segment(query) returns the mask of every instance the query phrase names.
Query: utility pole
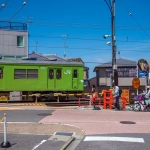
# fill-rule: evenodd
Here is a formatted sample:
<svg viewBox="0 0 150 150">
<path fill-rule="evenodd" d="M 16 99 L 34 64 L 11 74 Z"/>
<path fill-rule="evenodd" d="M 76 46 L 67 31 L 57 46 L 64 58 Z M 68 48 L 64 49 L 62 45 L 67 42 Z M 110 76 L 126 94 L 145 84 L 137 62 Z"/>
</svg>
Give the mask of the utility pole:
<svg viewBox="0 0 150 150">
<path fill-rule="evenodd" d="M 68 34 L 64 35 L 62 35 L 62 39 L 64 40 L 64 59 L 66 56 L 66 49 L 68 48 L 67 43 Z"/>
<path fill-rule="evenodd" d="M 115 41 L 116 43 L 115 30 L 115 0 L 112 0 L 111 9 L 111 19 L 112 33 L 112 74 L 113 80 L 112 78 L 113 81 L 112 82 L 116 85 L 118 85 L 118 80 L 117 82 L 118 78 L 115 77 L 115 76 L 117 72 L 116 57 L 116 48 Z"/>
<path fill-rule="evenodd" d="M 115 41 L 116 43 L 115 30 L 115 0 L 112 0 L 110 3 L 110 0 L 104 0 L 106 3 L 110 11 L 111 15 L 111 28 L 112 32 L 111 35 L 106 35 L 102 36 L 106 39 L 108 37 L 112 37 L 112 44 L 109 43 L 111 42 L 107 42 L 107 44 L 112 46 L 112 73 L 111 80 L 112 78 L 111 83 L 111 87 L 112 85 L 113 84 L 118 85 L 118 75 L 116 61 L 116 48 Z"/>
</svg>

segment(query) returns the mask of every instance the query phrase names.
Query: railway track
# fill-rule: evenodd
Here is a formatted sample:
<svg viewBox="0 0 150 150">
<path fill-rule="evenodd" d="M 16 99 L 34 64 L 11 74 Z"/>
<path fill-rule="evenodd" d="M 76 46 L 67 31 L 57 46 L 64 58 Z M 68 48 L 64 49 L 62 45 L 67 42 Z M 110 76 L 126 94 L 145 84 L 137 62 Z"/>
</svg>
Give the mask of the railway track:
<svg viewBox="0 0 150 150">
<path fill-rule="evenodd" d="M 37 106 L 52 107 L 60 107 L 75 106 L 79 106 L 78 100 L 70 100 L 72 101 L 68 101 L 56 102 L 57 101 L 50 102 L 46 101 L 48 102 L 44 101 L 46 102 L 41 102 L 25 101 L 12 101 L 7 103 L 5 102 L 0 103 L 1 106 Z M 81 101 L 80 104 L 80 106 L 85 106 L 89 105 L 89 100 L 84 100 L 86 101 Z"/>
</svg>

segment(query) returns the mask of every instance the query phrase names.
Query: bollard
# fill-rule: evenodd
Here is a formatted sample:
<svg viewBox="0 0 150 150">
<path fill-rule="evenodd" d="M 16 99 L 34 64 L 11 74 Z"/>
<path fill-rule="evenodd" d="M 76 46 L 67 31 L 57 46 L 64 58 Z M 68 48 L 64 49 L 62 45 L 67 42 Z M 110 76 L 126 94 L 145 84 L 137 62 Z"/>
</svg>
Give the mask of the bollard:
<svg viewBox="0 0 150 150">
<path fill-rule="evenodd" d="M 6 148 L 11 147 L 11 145 L 9 141 L 8 142 L 6 136 L 7 132 L 6 121 L 6 112 L 4 115 L 4 140 L 1 144 L 1 148 Z"/>
</svg>

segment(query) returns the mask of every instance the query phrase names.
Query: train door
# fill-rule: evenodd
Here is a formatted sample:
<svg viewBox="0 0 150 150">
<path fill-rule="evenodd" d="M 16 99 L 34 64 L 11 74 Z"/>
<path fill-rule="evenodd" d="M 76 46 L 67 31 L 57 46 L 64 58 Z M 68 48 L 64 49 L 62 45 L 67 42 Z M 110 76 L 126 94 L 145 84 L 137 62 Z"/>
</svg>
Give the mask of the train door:
<svg viewBox="0 0 150 150">
<path fill-rule="evenodd" d="M 62 69 L 60 68 L 49 68 L 48 71 L 48 89 L 51 90 L 61 90 L 62 88 Z"/>
<path fill-rule="evenodd" d="M 77 69 L 73 69 L 73 89 L 77 89 L 78 87 L 78 70 Z"/>
<path fill-rule="evenodd" d="M 4 87 L 3 83 L 4 85 L 3 72 L 3 68 L 0 67 L 0 90 L 4 88 L 3 85 Z"/>
</svg>

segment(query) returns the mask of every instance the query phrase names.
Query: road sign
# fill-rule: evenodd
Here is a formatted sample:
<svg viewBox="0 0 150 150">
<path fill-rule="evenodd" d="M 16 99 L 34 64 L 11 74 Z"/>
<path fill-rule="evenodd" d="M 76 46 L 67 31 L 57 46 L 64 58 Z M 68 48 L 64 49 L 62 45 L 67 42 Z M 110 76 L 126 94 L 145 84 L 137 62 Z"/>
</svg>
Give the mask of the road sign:
<svg viewBox="0 0 150 150">
<path fill-rule="evenodd" d="M 132 81 L 132 86 L 137 89 L 137 87 L 138 89 L 140 85 L 140 81 L 139 78 L 134 78 Z"/>
<path fill-rule="evenodd" d="M 148 77 L 149 75 L 148 71 L 142 71 L 139 70 L 138 74 L 139 72 L 139 77 Z"/>
</svg>

